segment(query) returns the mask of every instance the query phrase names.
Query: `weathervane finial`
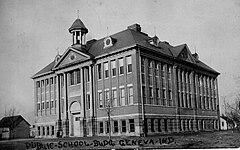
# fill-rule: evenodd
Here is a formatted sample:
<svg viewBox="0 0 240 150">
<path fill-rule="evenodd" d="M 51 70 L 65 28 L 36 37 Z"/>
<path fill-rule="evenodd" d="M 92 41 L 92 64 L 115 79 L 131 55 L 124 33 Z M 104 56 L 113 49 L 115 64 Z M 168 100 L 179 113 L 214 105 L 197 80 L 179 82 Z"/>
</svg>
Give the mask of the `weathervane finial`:
<svg viewBox="0 0 240 150">
<path fill-rule="evenodd" d="M 154 33 L 156 37 L 156 27 L 154 25 Z"/>
<path fill-rule="evenodd" d="M 107 25 L 107 36 L 109 36 L 109 29 Z"/>
</svg>

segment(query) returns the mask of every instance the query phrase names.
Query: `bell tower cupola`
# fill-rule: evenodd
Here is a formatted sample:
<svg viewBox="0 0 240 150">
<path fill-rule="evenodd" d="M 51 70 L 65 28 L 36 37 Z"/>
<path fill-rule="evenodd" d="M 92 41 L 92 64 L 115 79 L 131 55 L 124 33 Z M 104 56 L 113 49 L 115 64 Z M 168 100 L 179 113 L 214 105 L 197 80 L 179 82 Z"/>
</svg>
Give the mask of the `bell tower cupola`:
<svg viewBox="0 0 240 150">
<path fill-rule="evenodd" d="M 69 31 L 72 35 L 73 42 L 72 46 L 76 46 L 80 48 L 85 48 L 86 44 L 86 35 L 88 32 L 88 30 L 83 23 L 79 18 L 77 18 L 69 29 Z"/>
</svg>

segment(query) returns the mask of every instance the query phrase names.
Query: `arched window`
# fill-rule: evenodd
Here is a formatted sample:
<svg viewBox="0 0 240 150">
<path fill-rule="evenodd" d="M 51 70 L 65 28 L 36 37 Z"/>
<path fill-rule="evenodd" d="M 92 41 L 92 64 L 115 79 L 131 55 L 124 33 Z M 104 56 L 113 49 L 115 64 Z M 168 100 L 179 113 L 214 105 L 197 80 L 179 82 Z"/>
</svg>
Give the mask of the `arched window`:
<svg viewBox="0 0 240 150">
<path fill-rule="evenodd" d="M 73 102 L 71 106 L 70 107 L 70 111 L 72 114 L 76 114 L 80 113 L 81 109 L 80 104 L 79 102 Z"/>
</svg>

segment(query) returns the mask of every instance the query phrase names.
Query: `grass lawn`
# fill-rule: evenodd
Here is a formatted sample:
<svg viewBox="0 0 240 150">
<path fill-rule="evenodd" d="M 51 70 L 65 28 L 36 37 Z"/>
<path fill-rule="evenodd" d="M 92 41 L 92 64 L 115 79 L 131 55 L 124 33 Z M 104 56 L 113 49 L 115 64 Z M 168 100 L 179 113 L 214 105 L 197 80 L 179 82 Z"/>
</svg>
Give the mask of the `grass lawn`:
<svg viewBox="0 0 240 150">
<path fill-rule="evenodd" d="M 173 134 L 153 136 L 143 137 L 128 137 L 124 136 L 120 137 L 112 137 L 110 142 L 108 137 L 91 137 L 79 138 L 75 137 L 71 138 L 51 139 L 21 139 L 4 141 L 0 141 L 0 150 L 17 149 L 21 150 L 30 149 L 74 149 L 124 149 L 139 148 L 143 149 L 160 148 L 184 148 L 182 149 L 191 148 L 233 148 L 240 147 L 240 132 L 234 131 L 217 131 L 213 132 L 188 133 L 180 134 Z"/>
</svg>

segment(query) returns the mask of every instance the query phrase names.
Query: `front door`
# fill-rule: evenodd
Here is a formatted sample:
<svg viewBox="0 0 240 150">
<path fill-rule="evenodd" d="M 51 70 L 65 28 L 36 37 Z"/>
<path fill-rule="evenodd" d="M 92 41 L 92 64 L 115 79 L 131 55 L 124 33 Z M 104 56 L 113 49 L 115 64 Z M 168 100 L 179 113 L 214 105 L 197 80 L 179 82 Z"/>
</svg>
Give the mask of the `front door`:
<svg viewBox="0 0 240 150">
<path fill-rule="evenodd" d="M 73 114 L 73 136 L 80 136 L 80 114 Z"/>
</svg>

